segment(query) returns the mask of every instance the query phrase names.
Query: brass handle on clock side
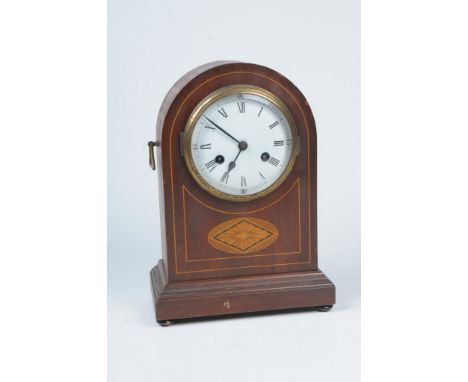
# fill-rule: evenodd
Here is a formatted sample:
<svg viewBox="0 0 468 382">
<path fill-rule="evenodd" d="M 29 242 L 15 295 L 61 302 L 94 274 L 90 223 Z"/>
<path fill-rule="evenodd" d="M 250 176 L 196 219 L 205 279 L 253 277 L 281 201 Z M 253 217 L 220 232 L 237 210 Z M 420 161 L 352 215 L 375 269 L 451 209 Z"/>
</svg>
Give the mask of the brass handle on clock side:
<svg viewBox="0 0 468 382">
<path fill-rule="evenodd" d="M 149 158 L 149 165 L 152 169 L 153 171 L 156 170 L 156 164 L 154 152 L 154 148 L 155 146 L 159 147 L 160 146 L 160 142 L 158 141 L 150 141 L 148 142 Z"/>
</svg>

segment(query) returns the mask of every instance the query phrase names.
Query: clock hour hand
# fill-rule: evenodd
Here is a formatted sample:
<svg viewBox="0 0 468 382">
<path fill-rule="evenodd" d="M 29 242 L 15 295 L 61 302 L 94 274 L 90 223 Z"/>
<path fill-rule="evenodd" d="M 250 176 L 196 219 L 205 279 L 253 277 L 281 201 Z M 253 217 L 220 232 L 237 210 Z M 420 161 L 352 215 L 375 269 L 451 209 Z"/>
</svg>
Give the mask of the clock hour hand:
<svg viewBox="0 0 468 382">
<path fill-rule="evenodd" d="M 226 174 L 230 174 L 228 173 L 236 167 L 236 163 L 237 159 L 242 151 L 244 150 L 240 149 L 234 160 L 229 163 L 228 166 L 228 170 Z"/>
<path fill-rule="evenodd" d="M 204 116 L 209 122 L 225 134 L 235 141 L 235 142 L 240 143 L 240 141 L 235 138 L 225 130 L 218 125 L 210 119 L 208 117 Z"/>
<path fill-rule="evenodd" d="M 240 154 L 243 150 L 240 149 L 238 153 L 233 161 L 229 163 L 228 168 L 228 172 L 232 170 L 236 165 L 236 161 Z"/>
</svg>

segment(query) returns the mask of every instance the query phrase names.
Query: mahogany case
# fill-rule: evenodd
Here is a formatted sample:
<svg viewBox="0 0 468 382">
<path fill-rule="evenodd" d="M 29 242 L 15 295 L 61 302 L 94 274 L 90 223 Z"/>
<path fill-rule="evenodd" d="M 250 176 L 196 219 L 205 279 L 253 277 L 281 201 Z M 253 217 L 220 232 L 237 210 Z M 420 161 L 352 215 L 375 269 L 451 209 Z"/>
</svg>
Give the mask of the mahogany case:
<svg viewBox="0 0 468 382">
<path fill-rule="evenodd" d="M 159 183 L 162 243 L 162 260 L 151 270 L 151 282 L 157 321 L 164 321 L 207 316 L 304 307 L 331 307 L 335 302 L 335 286 L 317 267 L 317 142 L 314 118 L 306 99 L 293 83 L 277 72 L 259 65 L 234 62 L 214 62 L 195 69 L 185 75 L 170 89 L 161 106 L 157 122 L 156 141 L 151 147 L 156 145 Z M 248 84 L 266 89 L 281 99 L 288 109 L 296 125 L 300 148 L 291 172 L 281 186 L 262 198 L 246 202 L 238 202 L 219 199 L 202 189 L 193 178 L 188 170 L 183 157 L 183 133 L 190 114 L 200 101 L 217 89 L 235 84 Z M 254 231 L 259 239 L 240 246 L 230 239 L 240 232 L 246 234 Z"/>
</svg>

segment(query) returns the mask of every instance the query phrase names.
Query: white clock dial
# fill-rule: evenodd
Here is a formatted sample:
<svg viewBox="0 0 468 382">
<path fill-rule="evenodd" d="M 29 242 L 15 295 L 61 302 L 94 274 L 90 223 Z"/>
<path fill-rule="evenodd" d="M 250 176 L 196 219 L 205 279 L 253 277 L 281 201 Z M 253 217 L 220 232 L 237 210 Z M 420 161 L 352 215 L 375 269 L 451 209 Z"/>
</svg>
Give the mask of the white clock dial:
<svg viewBox="0 0 468 382">
<path fill-rule="evenodd" d="M 191 161 L 202 182 L 220 193 L 235 197 L 248 198 L 263 192 L 278 183 L 290 166 L 295 150 L 295 135 L 288 119 L 276 104 L 269 99 L 260 95 L 246 92 L 241 92 L 224 96 L 207 105 L 193 122 L 189 143 Z"/>
</svg>

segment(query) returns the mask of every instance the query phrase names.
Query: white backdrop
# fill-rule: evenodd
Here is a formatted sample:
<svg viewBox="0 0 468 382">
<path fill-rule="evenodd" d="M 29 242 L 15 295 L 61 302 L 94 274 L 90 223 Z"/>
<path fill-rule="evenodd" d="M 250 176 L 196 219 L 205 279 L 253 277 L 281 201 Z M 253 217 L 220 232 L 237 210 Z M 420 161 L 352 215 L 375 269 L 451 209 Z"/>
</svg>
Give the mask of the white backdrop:
<svg viewBox="0 0 468 382">
<path fill-rule="evenodd" d="M 109 0 L 108 5 L 108 373 L 110 382 L 131 381 L 235 381 L 359 381 L 360 275 L 360 31 L 359 0 L 305 1 L 180 1 Z M 155 324 L 149 282 L 149 272 L 161 256 L 160 246 L 157 175 L 147 165 L 147 141 L 154 139 L 157 112 L 165 94 L 177 79 L 196 66 L 215 60 L 233 60 L 257 63 L 277 70 L 295 83 L 308 99 L 316 120 L 318 135 L 318 205 L 319 265 L 337 286 L 337 305 L 328 313 L 304 312 L 179 324 L 168 328 L 161 328 Z"/>
</svg>

